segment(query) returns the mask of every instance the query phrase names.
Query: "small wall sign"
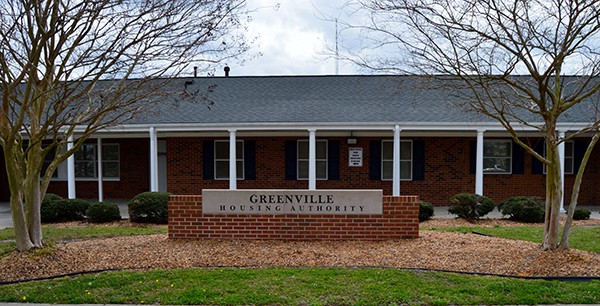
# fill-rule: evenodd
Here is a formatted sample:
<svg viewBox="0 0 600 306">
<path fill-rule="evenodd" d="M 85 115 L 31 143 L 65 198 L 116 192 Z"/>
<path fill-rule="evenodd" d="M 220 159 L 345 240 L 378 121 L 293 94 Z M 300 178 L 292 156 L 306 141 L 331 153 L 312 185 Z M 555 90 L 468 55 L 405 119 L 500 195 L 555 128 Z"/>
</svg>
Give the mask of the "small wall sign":
<svg viewBox="0 0 600 306">
<path fill-rule="evenodd" d="M 363 165 L 363 149 L 358 147 L 353 147 L 349 148 L 349 166 L 352 167 L 362 167 Z"/>
</svg>

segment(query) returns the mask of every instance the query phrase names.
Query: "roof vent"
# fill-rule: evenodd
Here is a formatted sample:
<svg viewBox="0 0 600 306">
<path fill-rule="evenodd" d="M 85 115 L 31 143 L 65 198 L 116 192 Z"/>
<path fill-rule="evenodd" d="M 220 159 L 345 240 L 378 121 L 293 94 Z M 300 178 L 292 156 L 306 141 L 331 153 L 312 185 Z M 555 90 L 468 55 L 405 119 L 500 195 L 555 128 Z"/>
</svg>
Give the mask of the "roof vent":
<svg viewBox="0 0 600 306">
<path fill-rule="evenodd" d="M 224 67 L 225 77 L 229 77 L 230 67 L 226 66 Z"/>
</svg>

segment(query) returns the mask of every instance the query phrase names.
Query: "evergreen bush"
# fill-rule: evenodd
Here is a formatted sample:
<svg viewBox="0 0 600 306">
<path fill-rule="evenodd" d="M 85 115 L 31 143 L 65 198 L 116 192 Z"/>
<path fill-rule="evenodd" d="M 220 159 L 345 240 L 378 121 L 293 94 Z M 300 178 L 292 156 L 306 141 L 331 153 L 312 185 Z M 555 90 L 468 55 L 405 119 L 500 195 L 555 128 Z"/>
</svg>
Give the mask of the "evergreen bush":
<svg viewBox="0 0 600 306">
<path fill-rule="evenodd" d="M 434 214 L 434 209 L 432 204 L 424 201 L 420 201 L 419 214 L 419 222 L 422 222 L 431 219 L 431 218 Z"/>
<path fill-rule="evenodd" d="M 164 224 L 168 223 L 168 201 L 171 194 L 166 192 L 145 192 L 135 196 L 128 204 L 129 217 L 131 222 Z"/>
<path fill-rule="evenodd" d="M 119 209 L 117 205 L 113 203 L 107 202 L 98 202 L 91 205 L 87 211 L 88 220 L 93 223 L 103 223 L 121 220 L 121 217 Z"/>
<path fill-rule="evenodd" d="M 539 197 L 523 196 L 514 196 L 502 201 L 498 206 L 499 211 L 504 215 L 509 217 L 510 220 L 530 223 L 539 223 L 544 221 L 545 213 L 545 205 L 543 200 Z"/>
<path fill-rule="evenodd" d="M 86 216 L 86 212 L 90 205 L 87 201 L 80 199 L 66 199 L 49 193 L 44 199 L 41 204 L 40 210 L 42 223 L 64 222 L 73 221 L 79 221 L 84 220 Z"/>
<path fill-rule="evenodd" d="M 574 212 L 573 219 L 576 220 L 587 220 L 589 219 L 591 215 L 591 211 L 586 209 L 578 208 L 576 208 Z"/>
<path fill-rule="evenodd" d="M 450 203 L 451 205 L 448 210 L 450 214 L 454 214 L 461 218 L 471 221 L 476 220 L 486 215 L 494 209 L 495 205 L 493 201 L 487 197 L 475 194 L 461 193 L 450 198 Z"/>
</svg>

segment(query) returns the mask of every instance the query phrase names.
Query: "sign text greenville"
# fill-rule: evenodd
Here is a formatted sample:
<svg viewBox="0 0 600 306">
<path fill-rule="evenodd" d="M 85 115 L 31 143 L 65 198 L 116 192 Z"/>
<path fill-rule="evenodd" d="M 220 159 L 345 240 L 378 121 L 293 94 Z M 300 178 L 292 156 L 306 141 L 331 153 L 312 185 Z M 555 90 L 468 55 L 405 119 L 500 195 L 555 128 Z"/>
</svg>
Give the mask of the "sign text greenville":
<svg viewBox="0 0 600 306">
<path fill-rule="evenodd" d="M 362 214 L 382 214 L 382 190 L 319 190 L 315 191 L 301 190 L 214 190 L 204 189 L 202 196 L 202 213 L 223 214 L 351 214 L 355 215 Z"/>
</svg>

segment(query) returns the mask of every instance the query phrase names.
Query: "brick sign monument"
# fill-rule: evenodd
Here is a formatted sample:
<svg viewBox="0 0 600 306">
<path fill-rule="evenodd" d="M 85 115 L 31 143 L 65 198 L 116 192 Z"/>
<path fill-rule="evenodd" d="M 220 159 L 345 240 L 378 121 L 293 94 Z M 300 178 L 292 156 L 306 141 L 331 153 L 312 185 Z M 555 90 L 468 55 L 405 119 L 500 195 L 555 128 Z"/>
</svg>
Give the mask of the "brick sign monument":
<svg viewBox="0 0 600 306">
<path fill-rule="evenodd" d="M 383 196 L 381 190 L 318 190 L 314 191 L 302 190 L 203 190 L 203 195 L 172 195 L 169 202 L 169 238 L 255 239 L 315 240 L 377 240 L 407 238 L 418 238 L 418 218 L 419 205 L 417 196 Z"/>
</svg>

